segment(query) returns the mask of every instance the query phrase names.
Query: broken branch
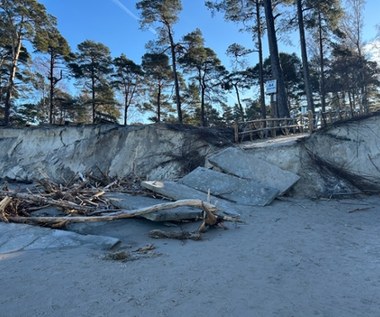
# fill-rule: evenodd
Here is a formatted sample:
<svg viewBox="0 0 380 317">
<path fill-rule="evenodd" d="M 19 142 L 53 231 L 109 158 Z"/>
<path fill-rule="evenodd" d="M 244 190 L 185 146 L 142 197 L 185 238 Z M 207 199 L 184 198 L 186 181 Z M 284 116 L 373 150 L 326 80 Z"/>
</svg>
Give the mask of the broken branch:
<svg viewBox="0 0 380 317">
<path fill-rule="evenodd" d="M 86 213 L 91 212 L 95 210 L 95 208 L 91 207 L 82 206 L 69 201 L 57 200 L 49 198 L 44 197 L 40 195 L 21 193 L 10 192 L 1 190 L 0 192 L 0 196 L 7 197 L 11 197 L 21 199 L 27 201 L 44 205 L 52 205 L 67 209 L 73 209 L 79 211 L 85 212 Z"/>
<path fill-rule="evenodd" d="M 0 202 L 0 220 L 4 222 L 8 222 L 7 217 L 5 215 L 5 210 L 10 203 L 11 203 L 12 199 L 11 197 L 7 196 L 5 196 Z"/>
</svg>

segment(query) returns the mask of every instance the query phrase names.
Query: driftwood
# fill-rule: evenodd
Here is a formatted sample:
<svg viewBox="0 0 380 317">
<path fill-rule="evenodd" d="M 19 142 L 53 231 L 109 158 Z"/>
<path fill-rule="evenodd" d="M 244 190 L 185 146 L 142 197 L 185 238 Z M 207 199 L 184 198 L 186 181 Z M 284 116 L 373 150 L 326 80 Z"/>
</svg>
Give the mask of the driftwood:
<svg viewBox="0 0 380 317">
<path fill-rule="evenodd" d="M 213 226 L 222 225 L 224 221 L 237 222 L 241 220 L 235 218 L 218 215 L 216 207 L 208 202 L 203 201 L 199 199 L 185 199 L 172 202 L 162 203 L 149 207 L 132 210 L 120 209 L 111 209 L 113 206 L 104 195 L 112 186 L 112 191 L 117 187 L 123 187 L 123 193 L 125 185 L 119 181 L 114 181 L 104 187 L 95 186 L 82 177 L 82 182 L 73 183 L 70 185 L 57 184 L 47 179 L 38 181 L 38 186 L 27 192 L 17 192 L 6 190 L 0 190 L 0 221 L 7 222 L 34 224 L 56 228 L 60 228 L 65 226 L 69 223 L 80 222 L 102 222 L 139 217 L 161 211 L 159 212 L 185 206 L 194 207 L 202 210 L 201 224 L 197 232 L 184 232 L 178 233 L 159 231 L 153 232 L 157 238 L 189 239 L 198 240 L 201 238 L 201 233 L 206 231 L 208 227 Z M 63 210 L 67 214 L 63 216 L 33 216 L 31 212 L 48 206 L 54 206 Z"/>
<path fill-rule="evenodd" d="M 111 221 L 119 219 L 133 218 L 137 217 L 158 211 L 170 209 L 184 206 L 188 206 L 200 208 L 205 212 L 205 215 L 203 223 L 201 227 L 204 228 L 207 226 L 214 225 L 224 220 L 215 214 L 217 210 L 215 206 L 200 200 L 178 200 L 180 201 L 159 204 L 149 207 L 133 210 L 123 210 L 106 214 L 102 214 L 98 216 L 78 216 L 44 217 L 30 217 L 8 216 L 7 219 L 12 222 L 37 224 L 52 225 L 62 225 L 67 223 L 80 222 L 92 222 Z"/>
</svg>

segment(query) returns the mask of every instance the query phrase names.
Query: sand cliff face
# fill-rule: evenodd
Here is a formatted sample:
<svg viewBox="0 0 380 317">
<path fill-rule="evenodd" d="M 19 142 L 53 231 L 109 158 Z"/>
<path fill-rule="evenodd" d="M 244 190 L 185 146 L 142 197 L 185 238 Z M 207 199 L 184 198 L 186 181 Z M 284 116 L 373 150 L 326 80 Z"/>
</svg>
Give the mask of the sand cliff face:
<svg viewBox="0 0 380 317">
<path fill-rule="evenodd" d="M 285 142 L 272 140 L 266 144 L 248 147 L 246 150 L 258 158 L 263 159 L 283 169 L 298 174 L 300 179 L 293 188 L 293 192 L 304 196 L 316 198 L 322 196 L 326 197 L 363 191 L 368 192 L 380 192 L 380 113 L 365 118 L 349 120 L 345 122 L 336 123 L 331 127 L 320 130 L 301 140 Z"/>
<path fill-rule="evenodd" d="M 189 170 L 203 164 L 205 156 L 219 146 L 223 144 L 226 140 L 216 135 L 210 137 L 206 131 L 206 137 L 196 129 L 186 128 L 179 129 L 169 125 L 154 125 L 125 127 L 112 125 L 97 125 L 95 126 L 27 128 L 22 129 L 4 128 L 0 130 L 0 178 L 7 178 L 15 180 L 33 180 L 47 177 L 57 181 L 67 180 L 79 173 L 84 175 L 91 173 L 98 175 L 102 173 L 111 177 L 123 178 L 132 175 L 154 179 L 172 179 L 181 176 Z M 207 137 L 213 141 L 207 141 Z"/>
<path fill-rule="evenodd" d="M 0 179 L 6 178 L 22 181 L 49 178 L 55 181 L 67 181 L 78 175 L 108 176 L 121 179 L 132 175 L 151 180 L 172 180 L 183 176 L 198 166 L 204 166 L 207 155 L 232 145 L 232 131 L 201 129 L 172 125 L 159 124 L 153 125 L 127 127 L 112 125 L 45 127 L 17 129 L 13 128 L 0 128 Z M 301 140 L 272 139 L 258 144 L 238 145 L 255 157 L 262 159 L 279 167 L 299 175 L 300 179 L 292 189 L 292 193 L 308 197 L 330 196 L 361 191 L 380 191 L 380 115 L 376 114 L 369 117 L 337 124 L 330 128 L 319 131 Z M 237 161 L 232 163 L 245 168 Z"/>
</svg>

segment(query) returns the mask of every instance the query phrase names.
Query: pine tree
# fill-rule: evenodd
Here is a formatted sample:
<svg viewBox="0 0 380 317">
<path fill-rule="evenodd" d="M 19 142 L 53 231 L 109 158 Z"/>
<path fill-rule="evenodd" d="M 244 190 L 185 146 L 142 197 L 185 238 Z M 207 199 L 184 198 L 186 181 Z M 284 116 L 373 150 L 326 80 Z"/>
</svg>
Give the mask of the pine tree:
<svg viewBox="0 0 380 317">
<path fill-rule="evenodd" d="M 193 75 L 192 79 L 197 82 L 200 93 L 200 106 L 201 126 L 207 126 L 208 119 L 206 115 L 207 109 L 207 97 L 209 102 L 210 100 L 217 101 L 218 97 L 220 97 L 222 89 L 222 84 L 226 71 L 220 60 L 212 49 L 204 46 L 204 40 L 200 30 L 197 29 L 183 37 L 183 40 L 185 48 L 185 52 L 179 61 L 185 72 Z M 213 96 L 217 98 L 213 100 Z"/>
<path fill-rule="evenodd" d="M 78 52 L 73 63 L 70 64 L 71 71 L 76 79 L 84 81 L 84 89 L 89 91 L 91 96 L 91 103 L 92 121 L 94 124 L 96 117 L 96 113 L 101 105 L 108 105 L 106 108 L 108 112 L 115 112 L 108 107 L 115 108 L 115 102 L 110 94 L 109 88 L 110 84 L 110 80 L 109 76 L 112 71 L 112 60 L 109 48 L 103 44 L 88 40 L 86 40 L 78 45 Z"/>
<path fill-rule="evenodd" d="M 175 89 L 175 93 L 177 110 L 178 122 L 182 123 L 183 120 L 181 102 L 179 78 L 177 71 L 177 44 L 175 43 L 173 26 L 177 22 L 179 13 L 182 9 L 182 5 L 180 0 L 141 0 L 135 5 L 141 12 L 141 23 L 142 27 L 152 26 L 153 25 L 158 24 L 157 31 L 158 36 L 157 43 L 162 46 L 169 45 Z"/>
<path fill-rule="evenodd" d="M 321 100 L 322 113 L 326 111 L 326 52 L 331 42 L 331 34 L 338 31 L 339 22 L 342 16 L 342 11 L 340 5 L 340 0 L 306 0 L 304 7 L 308 9 L 306 14 L 304 16 L 305 27 L 315 31 L 316 38 L 318 39 L 319 61 L 319 76 L 320 78 L 319 89 Z"/>
<path fill-rule="evenodd" d="M 113 79 L 112 83 L 114 87 L 122 93 L 124 101 L 124 125 L 127 125 L 128 117 L 128 110 L 133 103 L 136 97 L 139 93 L 141 89 L 143 78 L 143 72 L 140 65 L 138 65 L 131 60 L 127 58 L 123 53 L 121 56 L 114 59 L 113 63 L 115 67 L 114 75 L 112 75 Z"/>
<path fill-rule="evenodd" d="M 240 117 L 236 118 L 241 121 L 245 121 L 245 112 L 242 104 L 241 97 L 241 90 L 245 90 L 251 88 L 254 83 L 254 79 L 251 72 L 246 69 L 246 63 L 245 58 L 248 54 L 252 53 L 252 50 L 248 49 L 241 45 L 236 43 L 232 43 L 227 49 L 226 53 L 233 58 L 234 66 L 232 72 L 226 75 L 224 79 L 224 88 L 227 90 L 234 90 L 236 96 L 237 106 L 239 110 Z"/>
<path fill-rule="evenodd" d="M 32 42 L 39 30 L 40 29 L 45 27 L 50 21 L 47 16 L 46 10 L 44 6 L 35 0 L 2 0 L 0 3 L 0 19 L 3 23 L 0 23 L 1 28 L 0 33 L 7 36 L 10 40 L 8 42 L 11 52 L 11 61 L 9 69 L 8 78 L 5 90 L 4 111 L 4 124 L 8 125 L 9 123 L 11 106 L 15 85 L 15 81 L 20 55 L 22 52 L 23 42 L 26 41 Z"/>
<path fill-rule="evenodd" d="M 262 0 L 206 0 L 205 2 L 206 6 L 214 12 L 214 10 L 224 12 L 224 18 L 229 21 L 240 23 L 244 27 L 240 30 L 251 33 L 254 43 L 255 41 L 254 49 L 250 50 L 258 53 L 259 61 L 258 74 L 259 82 L 260 98 L 261 114 L 263 119 L 266 119 L 265 91 L 264 86 L 263 63 L 264 60 L 263 55 L 263 48 L 262 41 L 263 31 L 265 27 L 265 24 L 263 20 L 262 11 L 263 5 Z"/>
<path fill-rule="evenodd" d="M 172 81 L 172 72 L 170 68 L 168 56 L 164 54 L 146 53 L 142 59 L 142 67 L 144 71 L 146 79 L 146 83 L 148 87 L 148 91 L 150 98 L 150 102 L 145 103 L 144 107 L 146 110 L 150 110 L 154 111 L 156 115 L 154 118 L 154 122 L 161 122 L 163 111 L 165 107 L 169 108 L 165 94 L 165 89 Z"/>
<path fill-rule="evenodd" d="M 48 76 L 50 92 L 49 101 L 49 122 L 50 124 L 54 123 L 54 119 L 53 112 L 54 114 L 55 91 L 56 86 L 63 78 L 63 61 L 68 59 L 71 52 L 70 48 L 65 38 L 60 33 L 57 28 L 55 17 L 49 16 L 51 22 L 37 33 L 34 42 L 35 49 L 39 52 L 48 54 Z"/>
</svg>

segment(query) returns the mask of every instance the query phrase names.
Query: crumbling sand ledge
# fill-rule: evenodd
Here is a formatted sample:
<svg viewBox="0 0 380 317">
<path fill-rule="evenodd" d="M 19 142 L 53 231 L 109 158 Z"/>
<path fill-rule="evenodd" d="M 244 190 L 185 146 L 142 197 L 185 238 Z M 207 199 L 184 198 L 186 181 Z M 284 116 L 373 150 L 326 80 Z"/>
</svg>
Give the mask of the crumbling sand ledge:
<svg viewBox="0 0 380 317">
<path fill-rule="evenodd" d="M 18 129 L 14 128 L 0 128 L 0 178 L 7 178 L 21 181 L 48 178 L 54 181 L 66 181 L 80 174 L 84 175 L 90 173 L 97 175 L 123 178 L 132 175 L 154 179 L 174 178 L 204 163 L 205 156 L 216 149 L 231 143 L 232 131 L 223 131 L 215 129 L 197 129 L 192 127 L 163 124 L 136 126 L 100 125 L 43 127 Z"/>
</svg>

